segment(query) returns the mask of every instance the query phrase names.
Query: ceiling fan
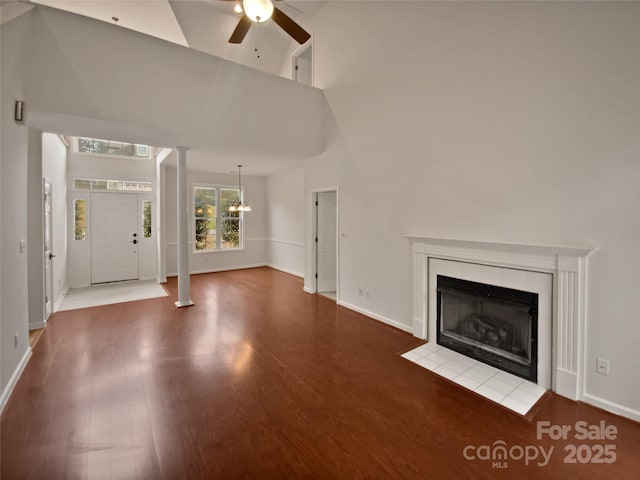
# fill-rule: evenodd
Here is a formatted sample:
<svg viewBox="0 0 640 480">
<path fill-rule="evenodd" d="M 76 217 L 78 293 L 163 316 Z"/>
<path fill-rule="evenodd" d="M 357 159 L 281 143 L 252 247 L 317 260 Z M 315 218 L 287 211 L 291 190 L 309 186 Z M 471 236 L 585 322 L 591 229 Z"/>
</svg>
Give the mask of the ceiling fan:
<svg viewBox="0 0 640 480">
<path fill-rule="evenodd" d="M 242 42 L 253 23 L 262 23 L 266 21 L 270 18 L 297 42 L 303 45 L 312 36 L 296 23 L 296 22 L 274 5 L 273 0 L 242 0 L 243 14 L 239 22 L 228 41 L 229 43 L 238 44 Z M 239 2 L 239 0 L 225 0 L 228 1 L 234 1 Z"/>
</svg>

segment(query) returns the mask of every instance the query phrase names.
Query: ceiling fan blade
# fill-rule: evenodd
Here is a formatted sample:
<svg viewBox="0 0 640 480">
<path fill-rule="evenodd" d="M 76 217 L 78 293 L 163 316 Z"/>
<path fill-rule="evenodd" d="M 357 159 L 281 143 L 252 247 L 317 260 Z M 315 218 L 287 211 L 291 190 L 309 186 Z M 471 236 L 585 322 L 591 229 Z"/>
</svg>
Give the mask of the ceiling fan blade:
<svg viewBox="0 0 640 480">
<path fill-rule="evenodd" d="M 243 15 L 228 41 L 228 43 L 237 44 L 243 43 L 242 42 L 250 28 L 253 22 L 245 15 Z"/>
<path fill-rule="evenodd" d="M 303 44 L 312 37 L 311 35 L 303 29 L 293 20 L 287 15 L 281 11 L 278 7 L 274 7 L 272 18 L 276 24 L 277 24 L 286 32 L 299 43 Z"/>
</svg>

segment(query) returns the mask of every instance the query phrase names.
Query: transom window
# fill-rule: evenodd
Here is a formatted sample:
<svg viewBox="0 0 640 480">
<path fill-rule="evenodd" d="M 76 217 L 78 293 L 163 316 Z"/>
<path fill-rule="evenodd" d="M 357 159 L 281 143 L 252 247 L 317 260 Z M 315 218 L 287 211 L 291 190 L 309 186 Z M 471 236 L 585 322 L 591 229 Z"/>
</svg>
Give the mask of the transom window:
<svg viewBox="0 0 640 480">
<path fill-rule="evenodd" d="M 231 204 L 239 201 L 239 189 L 211 186 L 194 186 L 193 194 L 194 224 L 193 238 L 195 251 L 200 252 L 226 249 L 241 248 L 242 242 L 242 231 L 241 212 L 229 212 L 228 209 Z"/>
<path fill-rule="evenodd" d="M 150 150 L 149 146 L 140 144 L 134 144 L 83 137 L 78 137 L 78 152 L 85 153 L 123 156 L 143 158 L 150 158 Z"/>
<path fill-rule="evenodd" d="M 114 180 L 100 179 L 91 179 L 75 178 L 73 181 L 73 189 L 90 190 L 124 191 L 129 191 L 152 192 L 152 183 L 143 181 Z"/>
</svg>

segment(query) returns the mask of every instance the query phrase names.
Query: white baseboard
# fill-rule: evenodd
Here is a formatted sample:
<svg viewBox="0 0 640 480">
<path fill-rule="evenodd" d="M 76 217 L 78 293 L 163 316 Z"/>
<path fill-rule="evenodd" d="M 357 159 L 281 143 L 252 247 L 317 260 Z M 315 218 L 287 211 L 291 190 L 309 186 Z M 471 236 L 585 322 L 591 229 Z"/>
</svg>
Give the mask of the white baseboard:
<svg viewBox="0 0 640 480">
<path fill-rule="evenodd" d="M 54 314 L 59 308 L 65 296 L 68 292 L 69 290 L 69 286 L 68 286 L 66 287 L 65 287 L 56 300 L 54 304 L 53 310 Z"/>
<path fill-rule="evenodd" d="M 317 292 L 313 289 L 305 286 L 303 287 L 303 291 L 309 294 L 314 294 Z"/>
<path fill-rule="evenodd" d="M 584 402 L 610 412 L 633 420 L 640 423 L 640 411 L 629 408 L 618 404 L 587 393 L 584 393 Z"/>
<path fill-rule="evenodd" d="M 362 314 L 386 324 L 390 325 L 403 331 L 410 333 L 412 333 L 412 327 L 405 324 L 400 323 L 396 321 L 383 316 L 379 315 L 356 306 L 343 301 L 338 301 L 338 306 L 339 305 Z"/>
<path fill-rule="evenodd" d="M 221 272 L 225 271 L 229 271 L 246 269 L 262 267 L 268 266 L 268 263 L 260 263 L 258 264 L 244 265 L 240 266 L 228 267 L 190 271 L 190 275 Z M 175 277 L 179 274 L 175 273 L 167 273 L 167 277 Z"/>
<path fill-rule="evenodd" d="M 23 356 L 11 377 L 6 387 L 2 393 L 0 397 L 0 413 L 3 411 L 19 379 L 23 372 L 30 357 L 32 353 L 30 345 L 25 352 Z"/>
<path fill-rule="evenodd" d="M 302 274 L 298 272 L 281 267 L 272 264 L 268 264 L 267 266 L 273 269 L 292 275 L 300 278 L 304 278 L 304 274 Z"/>
</svg>

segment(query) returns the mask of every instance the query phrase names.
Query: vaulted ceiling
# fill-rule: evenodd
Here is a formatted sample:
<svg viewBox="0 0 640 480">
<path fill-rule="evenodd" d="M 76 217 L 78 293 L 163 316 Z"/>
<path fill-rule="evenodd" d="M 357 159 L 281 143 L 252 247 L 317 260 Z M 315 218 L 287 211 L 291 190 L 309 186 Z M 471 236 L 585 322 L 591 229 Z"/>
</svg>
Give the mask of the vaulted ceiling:
<svg viewBox="0 0 640 480">
<path fill-rule="evenodd" d="M 242 44 L 229 44 L 228 39 L 242 15 L 234 12 L 233 8 L 236 2 L 220 0 L 71 0 L 31 0 L 32 2 L 46 5 L 111 23 L 117 23 L 112 19 L 116 16 L 118 25 L 229 60 L 249 66 L 272 74 L 289 76 L 289 54 L 297 44 L 272 21 L 252 27 Z M 278 7 L 304 28 L 315 14 L 328 2 L 325 1 L 288 0 L 278 2 Z M 259 58 L 255 51 L 255 47 L 259 48 Z"/>
</svg>

